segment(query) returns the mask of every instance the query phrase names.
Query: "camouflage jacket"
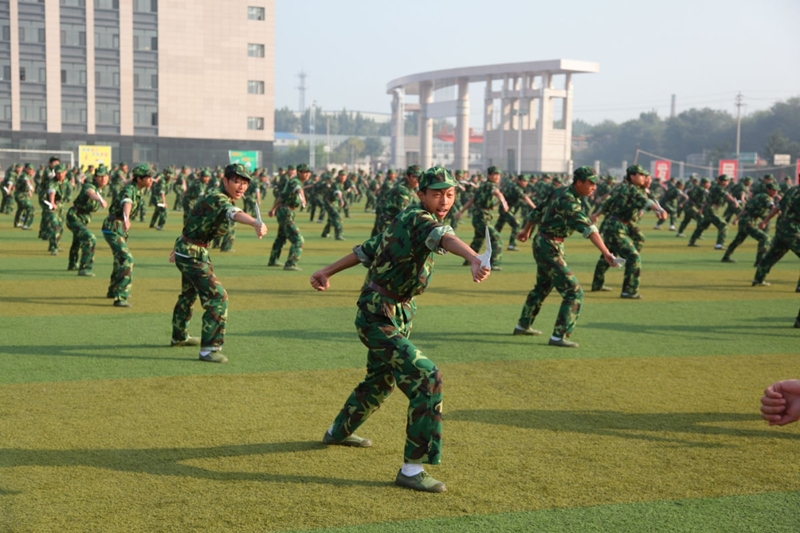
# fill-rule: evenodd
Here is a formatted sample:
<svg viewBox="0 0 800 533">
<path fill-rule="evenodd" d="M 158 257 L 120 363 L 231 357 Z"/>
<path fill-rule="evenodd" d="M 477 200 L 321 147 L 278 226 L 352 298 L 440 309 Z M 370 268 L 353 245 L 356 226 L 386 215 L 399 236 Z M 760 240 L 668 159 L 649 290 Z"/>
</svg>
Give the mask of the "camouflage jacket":
<svg viewBox="0 0 800 533">
<path fill-rule="evenodd" d="M 714 183 L 709 190 L 704 207 L 706 211 L 709 207 L 713 210 L 723 205 L 727 198 L 727 192 L 723 186 L 718 183 Z"/>
<path fill-rule="evenodd" d="M 487 211 L 494 209 L 494 207 L 498 205 L 499 201 L 494 193 L 498 190 L 497 184 L 487 181 L 479 186 L 474 195 L 473 206 L 479 209 Z"/>
<path fill-rule="evenodd" d="M 636 220 L 639 211 L 645 208 L 649 201 L 644 193 L 640 188 L 629 182 L 624 182 L 613 189 L 612 193 L 603 203 L 602 209 L 607 218 L 612 218 L 624 223 L 629 223 Z"/>
<path fill-rule="evenodd" d="M 131 203 L 131 217 L 137 211 L 142 200 L 142 194 L 133 182 L 125 186 L 114 198 L 109 208 L 109 214 L 106 220 L 115 221 L 123 221 L 123 205 L 126 203 Z"/>
<path fill-rule="evenodd" d="M 177 239 L 174 248 L 175 254 L 205 262 L 209 261 L 208 245 L 214 238 L 224 236 L 234 223 L 233 216 L 242 209 L 235 206 L 231 198 L 223 191 L 217 189 L 200 199 L 192 210 L 184 226 L 182 236 Z"/>
<path fill-rule="evenodd" d="M 765 193 L 761 193 L 756 195 L 747 202 L 740 218 L 740 224 L 745 224 L 754 222 L 765 217 L 775 205 L 772 197 Z"/>
<path fill-rule="evenodd" d="M 704 187 L 700 186 L 693 187 L 687 194 L 688 196 L 689 205 L 695 208 L 700 208 L 703 204 L 707 196 L 708 192 Z"/>
<path fill-rule="evenodd" d="M 795 234 L 800 233 L 800 186 L 794 186 L 788 191 L 779 202 L 779 207 L 781 211 L 776 227 L 776 233 L 781 232 L 786 233 L 786 232 Z"/>
<path fill-rule="evenodd" d="M 509 208 L 509 209 L 513 209 L 515 207 L 523 205 L 522 197 L 525 196 L 525 191 L 517 183 L 511 182 L 503 189 L 503 193 Z"/>
<path fill-rule="evenodd" d="M 297 208 L 301 206 L 302 202 L 300 192 L 304 187 L 297 176 L 287 180 L 280 194 L 281 204 L 291 208 Z"/>
<path fill-rule="evenodd" d="M 158 181 L 154 181 L 150 191 L 152 196 L 157 202 L 161 202 L 161 194 L 165 195 L 169 192 L 171 184 L 166 178 L 163 174 L 162 176 Z"/>
<path fill-rule="evenodd" d="M 73 207 L 76 213 L 87 223 L 91 220 L 91 214 L 98 210 L 101 204 L 97 201 L 92 199 L 88 194 L 89 191 L 93 191 L 97 194 L 100 194 L 95 183 L 91 182 L 85 182 L 80 192 L 74 202 Z"/>
<path fill-rule="evenodd" d="M 399 178 L 388 193 L 384 201 L 382 215 L 391 219 L 416 201 L 416 195 L 413 189 L 409 187 L 407 180 L 404 178 Z"/>
<path fill-rule="evenodd" d="M 199 178 L 192 181 L 187 190 L 183 198 L 185 204 L 191 205 L 191 202 L 194 202 L 205 195 L 208 191 L 212 190 L 209 186 L 209 184 L 205 184 Z"/>
<path fill-rule="evenodd" d="M 34 185 L 32 177 L 23 171 L 17 179 L 15 184 L 14 197 L 18 200 L 23 200 L 29 197 L 30 193 L 34 190 L 35 185 Z"/>
<path fill-rule="evenodd" d="M 535 213 L 541 210 L 540 232 L 548 236 L 562 239 L 570 236 L 573 232 L 578 231 L 585 237 L 598 230 L 583 210 L 579 196 L 572 185 L 556 189 L 548 200 L 537 208 L 529 215 L 529 219 L 536 217 Z"/>
<path fill-rule="evenodd" d="M 404 300 L 410 300 L 424 291 L 433 273 L 433 253 L 443 254 L 447 252 L 441 247 L 441 240 L 445 234 L 454 235 L 452 228 L 441 223 L 430 213 L 419 206 L 411 205 L 394 218 L 387 229 L 354 248 L 354 252 L 361 262 L 368 270 L 365 284 L 358 302 L 359 308 L 374 314 L 392 316 L 387 308 L 402 302 L 376 292 L 369 285 L 373 283 Z"/>
</svg>

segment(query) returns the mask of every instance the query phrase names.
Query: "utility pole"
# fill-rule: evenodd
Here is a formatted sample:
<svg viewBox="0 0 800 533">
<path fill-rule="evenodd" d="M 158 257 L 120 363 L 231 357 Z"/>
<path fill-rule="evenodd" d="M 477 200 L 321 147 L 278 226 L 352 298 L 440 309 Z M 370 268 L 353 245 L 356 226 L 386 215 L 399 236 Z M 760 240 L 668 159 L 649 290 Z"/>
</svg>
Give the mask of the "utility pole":
<svg viewBox="0 0 800 533">
<path fill-rule="evenodd" d="M 741 92 L 739 92 L 736 97 L 735 102 L 737 109 L 737 123 L 736 146 L 737 174 L 738 174 L 740 154 L 741 121 L 741 108 L 744 104 L 743 99 Z M 738 175 L 733 178 L 738 179 Z"/>
<path fill-rule="evenodd" d="M 309 124 L 310 135 L 309 150 L 309 165 L 312 170 L 312 172 L 315 167 L 315 123 L 316 105 L 316 101 L 314 100 L 311 107 L 310 111 Z"/>
<path fill-rule="evenodd" d="M 330 115 L 326 115 L 326 145 L 325 149 L 326 155 L 326 170 L 329 168 L 330 164 L 331 141 L 330 138 Z"/>
<path fill-rule="evenodd" d="M 300 83 L 298 87 L 296 87 L 299 91 L 299 107 L 298 112 L 302 115 L 305 110 L 305 96 L 307 88 L 305 81 L 308 76 L 303 70 L 296 76 L 300 78 Z"/>
</svg>

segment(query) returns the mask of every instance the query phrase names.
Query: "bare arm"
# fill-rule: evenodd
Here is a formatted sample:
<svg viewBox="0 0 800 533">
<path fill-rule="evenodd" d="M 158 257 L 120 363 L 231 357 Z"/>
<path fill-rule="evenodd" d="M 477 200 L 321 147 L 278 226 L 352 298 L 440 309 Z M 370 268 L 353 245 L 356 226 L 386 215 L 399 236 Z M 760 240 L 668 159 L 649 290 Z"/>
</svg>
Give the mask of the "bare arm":
<svg viewBox="0 0 800 533">
<path fill-rule="evenodd" d="M 234 215 L 233 220 L 240 223 L 252 226 L 255 230 L 258 237 L 260 239 L 267 234 L 267 226 L 262 222 L 258 221 L 244 211 L 237 211 Z"/>
<path fill-rule="evenodd" d="M 603 241 L 602 238 L 598 232 L 595 231 L 590 234 L 588 238 L 598 249 L 601 253 L 605 261 L 609 264 L 613 264 L 615 258 L 609 251 Z"/>
<path fill-rule="evenodd" d="M 477 254 L 465 243 L 455 235 L 445 234 L 441 240 L 441 245 L 445 250 L 461 257 L 470 262 L 473 281 L 478 283 L 488 277 L 490 273 L 490 269 L 485 267 L 481 267 L 481 261 Z"/>
<path fill-rule="evenodd" d="M 330 286 L 329 278 L 337 273 L 360 264 L 359 260 L 355 253 L 351 253 L 343 257 L 331 264 L 318 270 L 311 276 L 310 281 L 313 288 L 319 291 L 327 290 Z"/>
</svg>

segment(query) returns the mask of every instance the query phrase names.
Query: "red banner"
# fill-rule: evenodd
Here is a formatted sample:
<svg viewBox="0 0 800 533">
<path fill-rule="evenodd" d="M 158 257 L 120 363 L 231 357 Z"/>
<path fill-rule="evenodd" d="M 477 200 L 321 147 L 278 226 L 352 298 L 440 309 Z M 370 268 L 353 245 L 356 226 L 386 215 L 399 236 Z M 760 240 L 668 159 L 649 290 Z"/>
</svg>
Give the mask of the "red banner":
<svg viewBox="0 0 800 533">
<path fill-rule="evenodd" d="M 654 167 L 653 177 L 658 178 L 663 182 L 669 181 L 670 175 L 671 165 L 669 161 L 665 160 L 654 160 Z"/>
<path fill-rule="evenodd" d="M 795 175 L 792 180 L 795 184 L 800 184 L 800 157 L 796 162 L 796 170 Z"/>
<path fill-rule="evenodd" d="M 738 175 L 738 160 L 720 160 L 719 162 L 718 175 L 725 174 L 736 182 Z"/>
</svg>

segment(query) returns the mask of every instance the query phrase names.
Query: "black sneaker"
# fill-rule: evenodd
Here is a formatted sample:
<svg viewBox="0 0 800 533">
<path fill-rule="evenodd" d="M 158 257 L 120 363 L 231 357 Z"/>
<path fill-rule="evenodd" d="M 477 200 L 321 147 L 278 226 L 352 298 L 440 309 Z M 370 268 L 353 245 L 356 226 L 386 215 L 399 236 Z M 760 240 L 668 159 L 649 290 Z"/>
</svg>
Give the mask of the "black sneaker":
<svg viewBox="0 0 800 533">
<path fill-rule="evenodd" d="M 400 469 L 398 472 L 395 482 L 396 485 L 419 491 L 439 493 L 447 491 L 444 483 L 435 479 L 426 472 L 423 471 L 414 476 L 405 476 Z"/>
<path fill-rule="evenodd" d="M 330 445 L 338 445 L 352 447 L 371 447 L 373 443 L 369 439 L 358 437 L 357 435 L 353 434 L 341 440 L 335 440 L 327 430 L 322 439 L 323 444 Z"/>
<path fill-rule="evenodd" d="M 131 304 L 125 299 L 118 299 L 113 302 L 113 307 L 127 308 L 131 307 Z"/>
<path fill-rule="evenodd" d="M 729 257 L 723 257 L 721 260 L 721 262 L 726 263 L 735 263 L 736 261 Z"/>
</svg>

